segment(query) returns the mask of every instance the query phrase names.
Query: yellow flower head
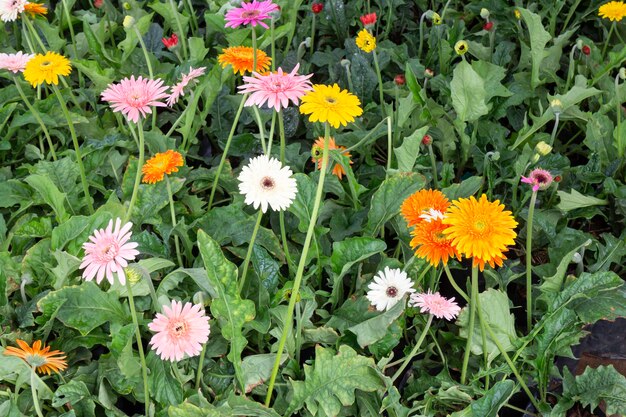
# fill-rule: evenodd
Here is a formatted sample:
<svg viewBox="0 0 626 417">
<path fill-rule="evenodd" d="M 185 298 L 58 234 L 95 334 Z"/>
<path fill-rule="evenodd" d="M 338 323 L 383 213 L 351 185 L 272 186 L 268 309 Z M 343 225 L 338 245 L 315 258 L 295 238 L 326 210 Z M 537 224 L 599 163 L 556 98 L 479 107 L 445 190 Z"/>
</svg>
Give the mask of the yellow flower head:
<svg viewBox="0 0 626 417">
<path fill-rule="evenodd" d="M 26 65 L 23 73 L 26 80 L 34 87 L 44 83 L 58 85 L 58 76 L 68 76 L 71 72 L 71 65 L 69 60 L 63 56 L 54 52 L 48 52 L 44 55 L 38 54 L 29 61 Z"/>
<path fill-rule="evenodd" d="M 376 38 L 372 35 L 366 29 L 362 29 L 358 34 L 356 40 L 356 45 L 362 50 L 367 53 L 372 52 L 376 47 Z"/>
<path fill-rule="evenodd" d="M 467 52 L 469 48 L 468 44 L 465 40 L 461 40 L 457 42 L 454 47 L 455 50 L 458 55 L 463 55 Z"/>
<path fill-rule="evenodd" d="M 184 161 L 181 154 L 172 150 L 168 150 L 164 153 L 158 153 L 146 162 L 142 168 L 142 172 L 144 175 L 142 182 L 152 184 L 162 181 L 165 174 L 170 174 L 178 171 L 178 167 L 184 166 Z"/>
<path fill-rule="evenodd" d="M 4 352 L 4 355 L 18 357 L 24 360 L 31 367 L 41 374 L 45 373 L 49 375 L 53 372 L 58 373 L 66 368 L 67 364 L 65 360 L 65 354 L 59 350 L 50 351 L 50 346 L 45 346 L 42 350 L 42 341 L 36 340 L 31 348 L 24 340 L 16 339 L 19 348 L 8 346 Z"/>
<path fill-rule="evenodd" d="M 312 150 L 312 161 L 317 164 L 318 169 L 321 169 L 322 163 L 322 156 L 324 145 L 324 137 L 319 137 L 314 143 Z M 352 155 L 347 151 L 343 151 L 347 148 L 345 146 L 337 145 L 334 138 L 330 137 L 328 146 L 329 150 L 340 150 L 342 154 L 350 159 Z M 337 163 L 333 168 L 332 174 L 336 176 L 341 180 L 343 175 L 347 174 L 342 165 Z M 353 163 L 351 159 L 349 162 L 351 166 Z"/>
<path fill-rule="evenodd" d="M 521 18 L 521 12 L 517 9 L 515 9 L 514 14 L 516 18 L 516 19 L 520 20 Z"/>
<path fill-rule="evenodd" d="M 504 206 L 499 201 L 489 202 L 484 193 L 478 201 L 472 196 L 468 199 L 463 198 L 453 201 L 441 223 L 450 226 L 442 232 L 450 238 L 453 245 L 459 253 L 473 259 L 473 265 L 483 270 L 486 262 L 494 268 L 495 264 L 502 265 L 502 260 L 506 258 L 503 253 L 508 250 L 507 246 L 514 244 L 514 239 L 517 235 L 514 229 L 518 224 L 514 219 L 510 211 L 504 211 Z"/>
<path fill-rule="evenodd" d="M 309 122 L 328 122 L 332 127 L 337 128 L 341 125 L 346 126 L 348 122 L 353 122 L 355 118 L 363 113 L 358 97 L 345 90 L 341 90 L 337 84 L 330 86 L 318 84 L 314 84 L 312 90 L 308 92 L 301 98 L 300 113 L 310 115 Z"/>
<path fill-rule="evenodd" d="M 238 73 L 242 75 L 246 72 L 251 72 L 253 71 L 262 73 L 268 70 L 271 63 L 271 58 L 263 51 L 257 48 L 256 55 L 256 68 L 253 69 L 254 62 L 253 53 L 253 48 L 242 46 L 225 48 L 222 53 L 218 57 L 218 61 L 224 69 L 227 65 L 231 65 L 233 69 L 233 73 Z"/>
<path fill-rule="evenodd" d="M 626 15 L 626 4 L 621 1 L 612 1 L 601 6 L 598 11 L 598 14 L 600 17 L 608 19 L 612 21 L 621 21 Z"/>
<path fill-rule="evenodd" d="M 436 12 L 433 12 L 432 17 L 432 21 L 434 25 L 441 25 L 442 23 L 442 19 L 440 15 Z"/>
<path fill-rule="evenodd" d="M 39 3 L 30 3 L 30 2 L 25 4 L 24 8 L 24 12 L 29 14 L 32 18 L 33 17 L 37 15 L 46 15 L 48 11 L 47 7 L 43 4 Z"/>
</svg>

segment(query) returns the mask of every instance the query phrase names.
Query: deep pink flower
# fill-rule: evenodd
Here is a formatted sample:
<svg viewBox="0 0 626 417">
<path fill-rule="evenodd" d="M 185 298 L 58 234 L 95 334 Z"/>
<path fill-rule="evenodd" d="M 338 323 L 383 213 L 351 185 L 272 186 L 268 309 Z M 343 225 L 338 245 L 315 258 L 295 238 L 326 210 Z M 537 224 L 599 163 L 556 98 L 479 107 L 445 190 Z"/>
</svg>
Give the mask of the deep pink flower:
<svg viewBox="0 0 626 417">
<path fill-rule="evenodd" d="M 274 73 L 270 73 L 262 75 L 253 71 L 253 76 L 244 76 L 243 79 L 246 84 L 239 86 L 239 94 L 251 93 L 245 104 L 247 106 L 257 105 L 261 106 L 267 102 L 267 106 L 275 108 L 278 112 L 282 108 L 286 108 L 291 100 L 293 104 L 298 105 L 300 97 L 313 88 L 309 80 L 313 74 L 305 75 L 296 75 L 300 65 L 297 63 L 293 70 L 287 74 L 280 68 Z"/>
<path fill-rule="evenodd" d="M 263 20 L 271 18 L 270 13 L 279 10 L 279 6 L 275 4 L 270 0 L 260 1 L 254 0 L 249 3 L 243 2 L 239 8 L 234 8 L 228 11 L 225 16 L 226 23 L 225 27 L 237 28 L 241 25 L 247 25 L 249 24 L 254 27 L 260 25 L 265 28 L 269 28 L 268 25 L 263 22 Z"/>
<path fill-rule="evenodd" d="M 188 85 L 190 81 L 194 80 L 199 77 L 205 73 L 206 67 L 201 67 L 196 69 L 190 67 L 190 73 L 182 75 L 181 81 L 172 87 L 172 92 L 169 96 L 166 103 L 168 107 L 172 107 L 179 100 L 180 96 L 184 96 L 184 88 Z"/>
<path fill-rule="evenodd" d="M 118 84 L 113 83 L 108 86 L 101 95 L 102 99 L 109 102 L 114 112 L 121 112 L 131 121 L 138 123 L 140 116 L 144 117 L 152 112 L 151 106 L 163 107 L 167 105 L 158 100 L 168 97 L 167 91 L 169 87 L 163 85 L 163 81 L 159 79 L 154 80 L 144 79 L 141 75 L 135 80 L 134 75 L 129 78 L 124 78 Z"/>
<path fill-rule="evenodd" d="M 162 38 L 162 42 L 165 47 L 170 50 L 178 45 L 178 37 L 176 33 L 172 33 L 172 35 L 168 38 L 169 37 L 164 37 Z"/>
<path fill-rule="evenodd" d="M 83 272 L 83 278 L 89 282 L 96 276 L 96 282 L 99 284 L 105 276 L 110 283 L 114 284 L 114 278 L 113 274 L 117 273 L 119 282 L 124 285 L 126 281 L 124 270 L 128 265 L 128 261 L 132 261 L 140 253 L 135 249 L 139 243 L 132 242 L 128 242 L 132 234 L 130 230 L 133 224 L 128 222 L 121 228 L 121 219 L 117 218 L 115 224 L 115 229 L 113 229 L 113 220 L 110 220 L 106 229 L 96 229 L 93 234 L 89 239 L 92 242 L 87 242 L 83 244 L 85 255 L 79 267 L 81 269 L 86 268 Z"/>
<path fill-rule="evenodd" d="M 185 353 L 189 358 L 201 354 L 203 344 L 207 342 L 210 332 L 209 319 L 201 305 L 188 303 L 183 306 L 182 302 L 173 300 L 170 306 L 163 306 L 164 314 L 157 313 L 155 318 L 148 326 L 150 330 L 156 332 L 149 343 L 156 352 L 163 360 L 176 361 L 183 360 Z"/>
<path fill-rule="evenodd" d="M 456 302 L 454 302 L 454 298 L 447 299 L 439 294 L 439 292 L 432 293 L 429 289 L 427 293 L 418 293 L 412 294 L 409 301 L 409 305 L 412 307 L 420 307 L 420 311 L 423 313 L 428 313 L 433 315 L 438 318 L 444 318 L 448 320 L 453 320 L 458 315 L 460 308 Z"/>
<path fill-rule="evenodd" d="M 24 54 L 21 50 L 16 53 L 10 54 L 0 53 L 0 69 L 5 69 L 14 73 L 23 72 L 26 65 L 28 61 L 34 57 L 34 54 Z"/>
<path fill-rule="evenodd" d="M 529 177 L 521 176 L 521 182 L 533 185 L 532 189 L 533 191 L 544 190 L 548 188 L 551 184 L 553 182 L 553 178 L 549 171 L 538 168 L 530 172 Z"/>
</svg>

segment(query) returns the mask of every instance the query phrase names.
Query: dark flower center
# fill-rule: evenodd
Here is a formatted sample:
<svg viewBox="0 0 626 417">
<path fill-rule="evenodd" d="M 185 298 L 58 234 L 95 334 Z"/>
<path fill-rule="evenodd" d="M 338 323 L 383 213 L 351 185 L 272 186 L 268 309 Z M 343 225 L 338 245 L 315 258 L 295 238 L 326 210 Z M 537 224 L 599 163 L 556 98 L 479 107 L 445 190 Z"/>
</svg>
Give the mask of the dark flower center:
<svg viewBox="0 0 626 417">
<path fill-rule="evenodd" d="M 241 17 L 245 19 L 254 18 L 258 16 L 259 15 L 259 11 L 257 10 L 249 10 L 251 11 L 246 11 L 241 14 Z"/>
<path fill-rule="evenodd" d="M 325 101 L 330 104 L 334 104 L 336 103 L 336 99 L 332 97 L 327 97 L 326 96 Z"/>
<path fill-rule="evenodd" d="M 270 177 L 264 177 L 261 181 L 261 185 L 265 190 L 269 190 L 274 188 L 275 184 L 274 180 Z"/>
<path fill-rule="evenodd" d="M 392 298 L 397 296 L 398 292 L 397 288 L 391 286 L 387 288 L 386 293 L 387 296 Z"/>
</svg>

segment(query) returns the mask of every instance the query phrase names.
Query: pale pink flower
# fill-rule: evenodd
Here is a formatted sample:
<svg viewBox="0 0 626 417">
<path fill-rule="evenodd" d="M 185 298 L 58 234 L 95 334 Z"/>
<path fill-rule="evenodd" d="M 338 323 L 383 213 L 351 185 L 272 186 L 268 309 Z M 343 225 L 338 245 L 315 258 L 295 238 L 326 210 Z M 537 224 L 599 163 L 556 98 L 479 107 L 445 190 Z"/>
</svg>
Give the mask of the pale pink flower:
<svg viewBox="0 0 626 417">
<path fill-rule="evenodd" d="M 34 54 L 24 54 L 21 50 L 16 53 L 10 54 L 0 53 L 0 69 L 5 69 L 14 73 L 23 72 L 26 65 L 28 61 L 34 57 Z"/>
<path fill-rule="evenodd" d="M 268 25 L 263 22 L 263 20 L 271 18 L 270 13 L 279 10 L 279 6 L 275 4 L 270 0 L 260 1 L 254 0 L 249 3 L 243 2 L 239 8 L 234 8 L 228 11 L 225 16 L 226 23 L 225 27 L 237 28 L 241 25 L 247 25 L 249 24 L 254 27 L 260 25 L 267 29 Z"/>
<path fill-rule="evenodd" d="M 252 76 L 244 76 L 243 79 L 246 84 L 239 86 L 239 94 L 251 93 L 244 106 L 256 105 L 261 106 L 266 103 L 270 107 L 274 107 L 276 111 L 286 108 L 291 100 L 294 105 L 298 105 L 301 97 L 308 91 L 312 89 L 309 79 L 314 74 L 304 75 L 296 75 L 300 65 L 298 63 L 290 73 L 284 73 L 282 69 L 278 68 L 277 72 L 264 75 L 254 72 Z"/>
<path fill-rule="evenodd" d="M 205 74 L 206 67 L 202 67 L 195 69 L 190 67 L 190 72 L 187 74 L 182 74 L 181 81 L 172 87 L 172 92 L 169 96 L 166 103 L 168 107 L 172 107 L 178 101 L 181 96 L 184 96 L 184 89 L 189 83 L 191 81 Z"/>
<path fill-rule="evenodd" d="M 185 354 L 189 357 L 197 356 L 202 352 L 202 344 L 207 342 L 210 332 L 209 319 L 201 305 L 188 303 L 183 306 L 182 302 L 173 300 L 170 306 L 163 306 L 164 314 L 157 313 L 155 319 L 147 325 L 151 331 L 157 332 L 151 339 L 149 343 L 156 352 L 163 360 L 176 361 L 182 360 Z"/>
<path fill-rule="evenodd" d="M 533 185 L 532 189 L 533 191 L 544 190 L 548 188 L 553 182 L 553 178 L 549 171 L 538 168 L 530 172 L 529 177 L 521 176 L 521 182 Z"/>
<path fill-rule="evenodd" d="M 102 99 L 109 102 L 114 112 L 120 112 L 126 116 L 129 120 L 138 123 L 140 116 L 144 117 L 152 112 L 151 106 L 163 107 L 167 105 L 158 100 L 168 97 L 167 91 L 169 87 L 163 85 L 163 81 L 159 79 L 154 80 L 144 79 L 141 75 L 135 80 L 134 75 L 129 78 L 124 78 L 118 83 L 111 83 L 101 95 Z"/>
<path fill-rule="evenodd" d="M 20 13 L 24 12 L 25 5 L 29 2 L 26 0 L 0 0 L 0 20 L 6 22 L 11 21 L 15 21 Z"/>
<path fill-rule="evenodd" d="M 110 283 L 114 283 L 114 273 L 117 273 L 119 282 L 123 285 L 126 283 L 124 268 L 128 266 L 128 261 L 132 261 L 140 253 L 135 249 L 139 243 L 132 242 L 128 242 L 132 234 L 131 230 L 132 224 L 129 222 L 121 227 L 121 219 L 117 218 L 113 230 L 113 220 L 110 220 L 106 229 L 96 229 L 93 234 L 89 239 L 91 241 L 83 244 L 85 255 L 79 267 L 81 269 L 86 268 L 83 272 L 83 278 L 89 282 L 96 276 L 96 282 L 99 284 L 105 276 Z"/>
<path fill-rule="evenodd" d="M 460 308 L 456 302 L 454 302 L 454 298 L 447 299 L 439 294 L 439 292 L 432 293 L 429 289 L 427 293 L 419 293 L 411 294 L 409 301 L 409 306 L 414 307 L 420 307 L 420 311 L 423 313 L 428 313 L 433 315 L 438 318 L 444 318 L 448 320 L 453 320 L 458 315 Z"/>
</svg>

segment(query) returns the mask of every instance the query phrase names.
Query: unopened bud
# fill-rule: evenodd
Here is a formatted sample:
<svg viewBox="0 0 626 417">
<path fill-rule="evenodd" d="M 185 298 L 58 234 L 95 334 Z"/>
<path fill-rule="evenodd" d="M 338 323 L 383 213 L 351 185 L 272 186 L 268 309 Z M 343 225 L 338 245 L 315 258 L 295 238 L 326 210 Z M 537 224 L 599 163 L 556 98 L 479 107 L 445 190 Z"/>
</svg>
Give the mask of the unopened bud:
<svg viewBox="0 0 626 417">
<path fill-rule="evenodd" d="M 480 14 L 481 18 L 485 19 L 485 20 L 489 19 L 490 15 L 489 9 L 483 8 L 480 10 Z"/>
<path fill-rule="evenodd" d="M 124 17 L 123 23 L 123 27 L 127 29 L 128 29 L 134 26 L 135 22 L 135 20 L 132 16 L 128 15 Z"/>
<path fill-rule="evenodd" d="M 539 155 L 544 156 L 548 155 L 552 150 L 552 146 L 543 141 L 541 141 L 535 146 L 535 150 Z"/>
<path fill-rule="evenodd" d="M 394 81 L 396 85 L 401 86 L 405 85 L 406 81 L 405 75 L 403 74 L 398 74 L 394 77 Z"/>
<path fill-rule="evenodd" d="M 582 50 L 583 54 L 587 56 L 589 56 L 591 52 L 591 48 L 587 45 L 583 45 Z"/>
<path fill-rule="evenodd" d="M 626 68 L 622 67 L 619 71 L 619 77 L 623 80 L 625 80 L 626 78 Z"/>
<path fill-rule="evenodd" d="M 349 70 L 351 64 L 350 60 L 346 59 L 342 59 L 340 62 L 341 65 L 347 70 Z"/>
<path fill-rule="evenodd" d="M 483 25 L 483 29 L 486 31 L 491 31 L 494 25 L 493 22 L 489 21 Z"/>
<path fill-rule="evenodd" d="M 123 8 L 126 10 L 131 10 L 131 6 L 130 3 L 126 2 L 123 3 Z"/>
<path fill-rule="evenodd" d="M 425 135 L 424 135 L 421 141 L 422 144 L 426 146 L 431 145 L 433 140 L 431 136 L 427 134 Z"/>
<path fill-rule="evenodd" d="M 424 76 L 427 78 L 432 78 L 434 75 L 434 71 L 432 69 L 428 68 L 427 67 L 424 71 Z"/>
<path fill-rule="evenodd" d="M 560 113 L 562 110 L 562 102 L 558 99 L 554 99 L 550 101 L 550 106 L 554 113 Z"/>
</svg>

